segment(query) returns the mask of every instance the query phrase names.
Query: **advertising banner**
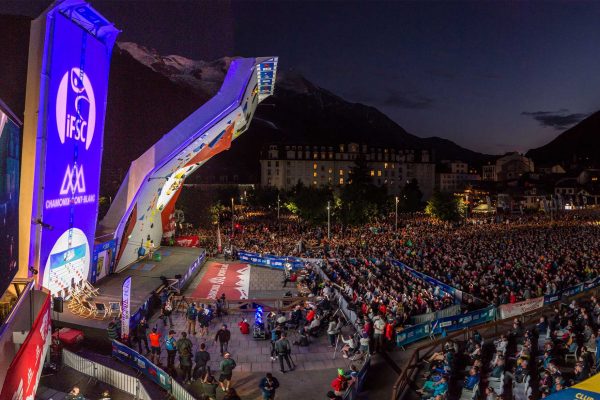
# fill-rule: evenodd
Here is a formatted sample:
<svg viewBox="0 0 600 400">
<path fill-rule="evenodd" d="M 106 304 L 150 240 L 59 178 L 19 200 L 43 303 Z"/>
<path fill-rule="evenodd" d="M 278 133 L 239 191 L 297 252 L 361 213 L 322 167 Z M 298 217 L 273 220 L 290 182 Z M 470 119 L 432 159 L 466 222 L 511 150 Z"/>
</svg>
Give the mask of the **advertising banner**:
<svg viewBox="0 0 600 400">
<path fill-rule="evenodd" d="M 430 322 L 417 325 L 407 328 L 401 332 L 397 334 L 396 339 L 396 343 L 398 347 L 404 346 L 427 337 L 430 335 Z"/>
<path fill-rule="evenodd" d="M 224 293 L 228 299 L 234 300 L 248 299 L 250 280 L 250 266 L 246 264 L 236 263 L 229 264 L 221 263 L 209 262 L 205 269 L 205 273 L 201 281 L 193 292 L 193 297 L 198 298 L 217 299 Z"/>
<path fill-rule="evenodd" d="M 175 244 L 176 246 L 185 247 L 199 247 L 199 236 L 197 235 L 190 235 L 188 236 L 179 236 L 175 238 Z"/>
<path fill-rule="evenodd" d="M 178 289 L 182 289 L 190 280 L 194 275 L 198 268 L 203 265 L 206 257 L 206 252 L 202 251 L 201 255 L 191 264 L 187 271 L 185 275 L 183 275 L 178 284 Z"/>
<path fill-rule="evenodd" d="M 121 335 L 123 340 L 127 340 L 129 336 L 130 326 L 130 311 L 131 287 L 131 283 L 132 277 L 130 276 L 125 279 L 123 284 L 122 291 L 122 300 L 121 307 L 122 305 L 121 316 Z"/>
<path fill-rule="evenodd" d="M 144 374 L 146 376 L 167 391 L 171 391 L 172 387 L 170 376 L 164 371 L 155 365 L 146 358 L 127 346 L 114 340 L 112 342 L 112 356 L 116 358 L 125 364 Z"/>
<path fill-rule="evenodd" d="M 48 294 L 44 302 L 40 312 L 37 316 L 30 332 L 11 363 L 6 376 L 0 395 L 0 399 L 24 400 L 33 399 L 38 385 L 44 361 L 51 339 L 50 295 Z"/>
<path fill-rule="evenodd" d="M 5 292 L 18 270 L 17 262 L 19 241 L 18 225 L 19 213 L 19 191 L 21 147 L 20 142 L 22 128 L 0 109 L 0 231 L 2 235 L 0 242 L 0 294 Z"/>
<path fill-rule="evenodd" d="M 46 116 L 40 118 L 37 146 L 40 152 L 41 175 L 36 177 L 39 192 L 34 209 L 34 218 L 41 219 L 41 236 L 38 247 L 40 281 L 52 294 L 68 297 L 71 286 L 89 278 L 98 208 L 100 169 L 103 145 L 104 124 L 110 59 L 112 44 L 104 43 L 57 10 L 47 17 L 47 39 L 45 44 L 44 71 L 48 71 L 46 94 L 41 97 L 45 103 Z M 104 22 L 103 18 L 85 5 L 76 9 L 84 17 Z"/>
<path fill-rule="evenodd" d="M 304 267 L 304 263 L 302 259 L 294 257 L 281 257 L 266 255 L 261 255 L 256 253 L 252 253 L 241 250 L 238 253 L 238 258 L 251 264 L 260 265 L 283 270 L 286 264 L 289 264 L 293 270 L 298 270 Z"/>
<path fill-rule="evenodd" d="M 492 305 L 486 308 L 468 313 L 449 317 L 441 318 L 432 323 L 432 329 L 435 334 L 440 334 L 444 330 L 447 332 L 458 330 L 468 327 L 481 324 L 488 322 L 493 321 L 495 316 L 495 309 Z"/>
<path fill-rule="evenodd" d="M 501 319 L 509 318 L 515 316 L 519 315 L 542 308 L 544 305 L 544 297 L 540 297 L 511 304 L 505 304 L 498 307 L 499 314 Z"/>
<path fill-rule="evenodd" d="M 115 259 L 117 239 L 112 239 L 112 240 L 99 244 L 95 245 L 93 255 L 91 271 L 91 277 L 90 279 L 91 283 L 95 283 L 110 273 L 111 266 Z"/>
</svg>

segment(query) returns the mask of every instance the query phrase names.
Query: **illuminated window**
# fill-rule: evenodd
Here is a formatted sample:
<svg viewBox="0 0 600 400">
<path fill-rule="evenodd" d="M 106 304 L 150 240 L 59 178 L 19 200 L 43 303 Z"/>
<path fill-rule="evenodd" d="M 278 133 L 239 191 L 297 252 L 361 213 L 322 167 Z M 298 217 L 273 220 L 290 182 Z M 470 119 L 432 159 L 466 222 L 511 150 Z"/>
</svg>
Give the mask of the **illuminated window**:
<svg viewBox="0 0 600 400">
<path fill-rule="evenodd" d="M 377 175 L 377 176 L 381 177 L 379 176 L 382 176 L 382 174 L 381 170 L 378 170 Z"/>
<path fill-rule="evenodd" d="M 329 168 L 328 173 L 331 174 L 332 174 L 332 168 Z"/>
<path fill-rule="evenodd" d="M 344 173 L 343 169 L 340 169 L 339 171 L 339 175 L 342 176 L 344 175 Z"/>
<path fill-rule="evenodd" d="M 370 176 L 375 176 L 375 171 L 373 170 L 370 171 Z"/>
<path fill-rule="evenodd" d="M 317 181 L 313 181 L 313 185 L 317 186 L 315 185 L 317 185 Z"/>
<path fill-rule="evenodd" d="M 344 178 L 339 178 L 339 184 L 342 185 L 344 184 Z"/>
<path fill-rule="evenodd" d="M 317 172 L 313 172 L 313 177 L 317 177 Z"/>
<path fill-rule="evenodd" d="M 384 163 L 384 169 L 387 169 L 388 167 L 388 163 Z"/>
<path fill-rule="evenodd" d="M 314 163 L 313 165 L 313 169 L 315 169 L 316 171 L 317 167 L 317 163 Z"/>
</svg>

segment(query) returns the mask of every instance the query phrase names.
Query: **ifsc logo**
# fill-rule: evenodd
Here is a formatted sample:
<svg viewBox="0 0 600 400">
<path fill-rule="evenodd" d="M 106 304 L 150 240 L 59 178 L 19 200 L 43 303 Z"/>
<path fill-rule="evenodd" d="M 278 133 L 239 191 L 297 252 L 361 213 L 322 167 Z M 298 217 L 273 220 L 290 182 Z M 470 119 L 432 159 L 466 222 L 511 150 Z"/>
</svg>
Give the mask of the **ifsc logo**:
<svg viewBox="0 0 600 400">
<path fill-rule="evenodd" d="M 86 192 L 85 179 L 84 174 L 83 165 L 78 166 L 76 163 L 71 169 L 71 165 L 67 165 L 67 166 L 60 190 L 60 195 L 65 195 L 69 194 L 74 195 L 75 193 L 82 194 Z"/>
<path fill-rule="evenodd" d="M 75 140 L 84 143 L 87 151 L 92 143 L 94 134 L 96 119 L 96 103 L 93 88 L 89 77 L 80 68 L 74 67 L 63 75 L 58 89 L 56 101 L 56 121 L 59 138 L 62 144 L 67 140 Z"/>
</svg>

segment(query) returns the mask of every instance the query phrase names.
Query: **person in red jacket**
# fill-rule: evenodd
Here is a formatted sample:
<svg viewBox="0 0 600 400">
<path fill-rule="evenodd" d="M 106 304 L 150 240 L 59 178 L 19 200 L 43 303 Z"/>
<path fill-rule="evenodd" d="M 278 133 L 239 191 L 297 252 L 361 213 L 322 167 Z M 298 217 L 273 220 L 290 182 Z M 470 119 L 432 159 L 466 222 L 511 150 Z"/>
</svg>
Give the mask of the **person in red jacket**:
<svg viewBox="0 0 600 400">
<path fill-rule="evenodd" d="M 348 382 L 344 375 L 344 371 L 342 369 L 338 369 L 338 374 L 336 378 L 331 382 L 331 387 L 333 388 L 335 395 L 342 396 L 348 387 Z"/>
<path fill-rule="evenodd" d="M 389 319 L 386 324 L 385 326 L 384 333 L 386 341 L 386 345 L 384 346 L 387 350 L 391 347 L 392 339 L 393 341 L 395 327 L 394 326 L 393 320 Z"/>
<path fill-rule="evenodd" d="M 249 324 L 245 318 L 240 322 L 239 321 L 238 326 L 242 335 L 243 333 L 244 335 L 249 334 Z"/>
<path fill-rule="evenodd" d="M 315 315 L 315 313 L 314 309 L 311 308 L 308 312 L 306 316 L 306 320 L 310 323 L 314 319 Z"/>
</svg>

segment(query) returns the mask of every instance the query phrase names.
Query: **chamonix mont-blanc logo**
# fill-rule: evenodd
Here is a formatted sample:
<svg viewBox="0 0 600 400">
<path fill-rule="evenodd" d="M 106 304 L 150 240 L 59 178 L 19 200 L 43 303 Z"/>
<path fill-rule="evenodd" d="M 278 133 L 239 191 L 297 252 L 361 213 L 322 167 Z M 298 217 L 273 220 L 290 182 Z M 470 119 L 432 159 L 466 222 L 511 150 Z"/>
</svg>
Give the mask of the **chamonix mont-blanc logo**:
<svg viewBox="0 0 600 400">
<path fill-rule="evenodd" d="M 75 164 L 71 169 L 71 165 L 67 165 L 67 166 L 60 190 L 60 195 L 64 195 L 69 194 L 74 195 L 75 193 L 79 194 L 83 194 L 86 190 L 84 172 L 83 165 L 79 166 Z"/>
<path fill-rule="evenodd" d="M 56 101 L 56 120 L 58 133 L 61 143 L 64 144 L 66 140 L 75 140 L 84 143 L 87 151 L 92 143 L 96 120 L 96 104 L 94 92 L 91 82 L 86 74 L 78 68 L 75 67 L 65 73 L 61 80 L 58 90 Z"/>
</svg>

